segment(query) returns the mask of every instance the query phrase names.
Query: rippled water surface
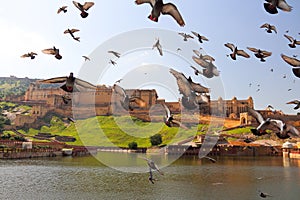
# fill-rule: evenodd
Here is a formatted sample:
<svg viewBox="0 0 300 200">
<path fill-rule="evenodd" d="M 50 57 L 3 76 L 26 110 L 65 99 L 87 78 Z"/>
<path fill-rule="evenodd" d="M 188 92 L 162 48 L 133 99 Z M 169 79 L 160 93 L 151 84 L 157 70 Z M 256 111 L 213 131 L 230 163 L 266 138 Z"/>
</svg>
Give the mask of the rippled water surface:
<svg viewBox="0 0 300 200">
<path fill-rule="evenodd" d="M 93 157 L 58 157 L 54 158 L 15 160 L 0 160 L 0 199 L 173 199 L 226 199 L 230 200 L 241 199 L 246 200 L 261 199 L 259 196 L 259 190 L 272 195 L 271 199 L 276 199 L 281 200 L 286 199 L 291 200 L 300 198 L 300 160 L 290 160 L 279 157 L 261 157 L 257 158 L 249 157 L 233 157 L 217 158 L 217 163 L 211 163 L 207 160 L 200 160 L 196 157 L 189 157 L 181 158 L 170 165 L 163 168 L 164 176 L 160 176 L 156 171 L 154 175 L 158 180 L 153 184 L 148 181 L 147 165 L 140 158 L 142 165 L 132 166 L 124 166 L 127 168 L 137 168 L 121 171 L 101 164 L 98 160 Z M 124 157 L 132 155 L 123 154 Z"/>
</svg>

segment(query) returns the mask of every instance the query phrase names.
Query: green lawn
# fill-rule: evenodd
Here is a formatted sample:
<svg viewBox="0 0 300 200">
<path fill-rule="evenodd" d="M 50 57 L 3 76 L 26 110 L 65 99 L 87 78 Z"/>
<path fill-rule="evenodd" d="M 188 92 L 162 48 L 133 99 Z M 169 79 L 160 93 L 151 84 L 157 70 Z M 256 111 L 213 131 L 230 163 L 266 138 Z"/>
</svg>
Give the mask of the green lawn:
<svg viewBox="0 0 300 200">
<path fill-rule="evenodd" d="M 29 136 L 33 136 L 39 132 L 50 133 L 54 135 L 68 136 L 72 136 L 76 138 L 76 142 L 70 142 L 69 144 L 77 145 L 96 146 L 111 146 L 128 147 L 129 142 L 137 142 L 138 147 L 150 147 L 151 145 L 149 137 L 158 133 L 162 135 L 163 144 L 170 144 L 178 142 L 195 135 L 205 133 L 200 131 L 205 125 L 200 125 L 192 127 L 188 130 L 174 127 L 174 128 L 167 127 L 164 123 L 155 122 L 142 122 L 141 120 L 127 116 L 98 116 L 83 120 L 77 120 L 76 123 L 66 123 L 57 117 L 53 117 L 50 123 L 50 126 L 43 126 L 40 130 L 30 129 L 26 132 L 23 130 L 18 130 L 21 132 Z"/>
</svg>

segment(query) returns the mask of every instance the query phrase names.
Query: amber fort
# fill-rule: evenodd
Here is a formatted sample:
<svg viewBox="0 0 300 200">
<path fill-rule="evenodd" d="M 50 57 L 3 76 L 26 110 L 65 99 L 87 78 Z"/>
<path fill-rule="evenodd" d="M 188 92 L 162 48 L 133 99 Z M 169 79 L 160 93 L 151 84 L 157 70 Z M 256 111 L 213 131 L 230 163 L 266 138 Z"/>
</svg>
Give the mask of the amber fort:
<svg viewBox="0 0 300 200">
<path fill-rule="evenodd" d="M 17 115 L 14 121 L 14 126 L 19 127 L 35 123 L 39 119 L 50 113 L 65 116 L 75 116 L 78 118 L 85 118 L 102 115 L 105 116 L 116 114 L 122 115 L 123 109 L 120 109 L 119 98 L 115 97 L 111 86 L 98 85 L 96 91 L 85 91 L 71 94 L 68 94 L 59 88 L 44 88 L 38 83 L 32 83 L 29 87 L 24 95 L 16 97 L 16 96 L 7 97 L 6 101 L 30 105 L 32 108 L 29 115 Z M 221 117 L 233 121 L 235 125 L 240 124 L 247 124 L 255 122 L 253 118 L 247 114 L 247 107 L 254 108 L 254 101 L 251 96 L 246 99 L 238 99 L 234 97 L 228 101 L 221 98 L 214 100 L 210 99 L 209 104 L 200 105 L 199 110 L 193 111 L 203 116 L 210 116 Z M 130 96 L 135 96 L 141 98 L 147 105 L 141 108 L 133 102 L 130 103 L 132 110 L 130 110 L 130 114 L 146 121 L 150 120 L 149 117 L 149 112 L 155 110 L 155 105 L 165 103 L 173 114 L 180 114 L 184 108 L 181 104 L 180 98 L 177 102 L 166 102 L 165 99 L 158 97 L 157 93 L 155 89 L 126 89 L 126 93 Z M 299 126 L 300 116 L 298 115 L 286 115 L 279 111 L 272 111 L 268 109 L 259 111 L 265 116 L 273 115 L 273 117 L 291 121 L 297 126 Z M 65 104 L 62 98 L 63 95 L 69 95 L 71 98 L 71 102 Z"/>
</svg>

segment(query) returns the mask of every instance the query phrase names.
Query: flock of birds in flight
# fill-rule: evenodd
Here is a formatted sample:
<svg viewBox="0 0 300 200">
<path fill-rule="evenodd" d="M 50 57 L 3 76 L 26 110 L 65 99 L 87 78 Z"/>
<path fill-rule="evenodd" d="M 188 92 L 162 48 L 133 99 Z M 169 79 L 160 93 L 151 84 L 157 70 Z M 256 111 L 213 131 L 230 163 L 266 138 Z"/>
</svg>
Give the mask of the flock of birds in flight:
<svg viewBox="0 0 300 200">
<path fill-rule="evenodd" d="M 194 109 L 201 104 L 209 102 L 208 96 L 209 90 L 198 83 L 193 82 L 190 76 L 187 78 L 184 74 L 173 69 L 170 69 L 170 73 L 176 78 L 179 90 L 182 95 L 182 103 L 185 108 L 190 109 Z M 253 109 L 249 109 L 249 113 L 255 117 L 260 124 L 257 128 L 252 129 L 253 135 L 261 135 L 266 134 L 265 130 L 271 126 L 277 130 L 276 134 L 279 138 L 300 137 L 299 132 L 296 128 L 286 124 L 282 121 L 274 119 L 263 119 L 261 115 Z M 177 8 L 173 3 L 165 3 L 161 0 L 137 0 L 134 2 L 138 5 L 147 3 L 152 7 L 151 12 L 148 17 L 151 21 L 158 22 L 160 15 L 171 15 L 180 27 L 185 25 L 184 19 Z M 219 75 L 220 73 L 214 63 L 215 59 L 209 55 L 203 55 L 197 50 L 193 50 L 194 54 L 192 57 L 195 63 L 203 68 L 202 70 L 194 66 L 190 66 L 194 71 L 195 75 L 202 75 L 209 79 Z M 77 87 L 96 90 L 96 86 L 88 82 L 74 77 L 72 71 L 69 76 L 51 78 L 39 81 L 42 83 L 64 83 L 60 88 L 69 93 L 82 91 Z M 129 97 L 124 89 L 114 83 L 113 92 L 121 97 L 121 106 L 127 110 L 130 109 L 130 102 L 135 102 L 141 107 L 145 105 L 144 101 L 137 97 Z M 279 9 L 287 12 L 291 12 L 292 8 L 285 0 L 265 0 L 264 7 L 267 12 L 271 14 L 277 14 Z M 300 62 L 295 54 L 291 57 L 281 53 L 281 58 L 287 63 L 292 66 L 292 70 L 295 76 L 300 78 Z M 245 58 L 250 58 L 250 55 L 244 50 L 238 48 L 235 44 L 229 43 L 223 45 L 231 50 L 230 54 L 226 55 L 235 61 L 239 55 Z M 163 105 L 166 114 L 164 118 L 165 124 L 170 127 L 177 126 L 187 129 L 187 127 L 175 120 L 168 107 Z M 87 11 L 94 6 L 94 2 L 86 2 L 82 4 L 76 1 L 72 1 L 74 5 L 80 12 L 80 17 L 85 18 L 89 15 Z M 273 52 L 252 47 L 246 47 L 249 51 L 253 52 L 255 57 L 261 60 L 261 62 L 265 62 L 267 57 L 271 56 Z M 209 41 L 206 37 L 194 31 L 190 31 L 194 36 L 184 32 L 177 33 L 186 41 L 195 37 L 201 43 Z M 54 47 L 42 50 L 43 53 L 53 55 L 58 60 L 62 59 L 58 48 Z M 290 43 L 287 45 L 291 48 L 296 48 L 297 45 L 300 45 L 300 41 L 284 33 L 284 37 L 288 39 Z M 260 28 L 264 28 L 267 33 L 273 33 L 277 34 L 277 30 L 275 26 L 265 22 Z M 80 37 L 74 35 L 81 30 L 77 29 L 67 29 L 62 33 L 69 34 L 76 41 L 80 42 Z M 163 48 L 158 37 L 153 45 L 152 49 L 156 48 L 161 56 L 163 56 Z M 146 159 L 150 168 L 150 175 L 149 180 L 154 184 L 154 180 L 151 169 L 159 171 L 152 161 Z M 35 52 L 29 52 L 20 57 L 34 59 L 38 54 Z M 66 13 L 68 6 L 62 6 L 57 10 L 57 14 Z M 300 105 L 300 101 L 296 100 L 286 103 L 296 105 L 295 109 L 299 109 Z M 116 58 L 120 58 L 121 54 L 115 51 L 109 50 L 108 53 L 113 54 Z M 68 103 L 71 98 L 63 96 L 64 103 Z M 110 59 L 109 63 L 113 65 L 118 63 L 114 60 Z M 86 56 L 82 56 L 87 61 L 91 59 Z M 182 50 L 178 47 L 177 51 Z M 122 81 L 120 80 L 115 83 Z"/>
</svg>

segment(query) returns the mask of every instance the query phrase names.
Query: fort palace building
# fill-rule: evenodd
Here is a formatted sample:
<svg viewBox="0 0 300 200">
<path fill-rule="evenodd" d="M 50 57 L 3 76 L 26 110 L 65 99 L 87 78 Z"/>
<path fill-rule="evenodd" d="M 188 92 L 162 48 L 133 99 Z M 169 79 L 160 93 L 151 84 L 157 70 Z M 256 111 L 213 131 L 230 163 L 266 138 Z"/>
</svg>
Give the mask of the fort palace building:
<svg viewBox="0 0 300 200">
<path fill-rule="evenodd" d="M 8 101 L 20 101 L 25 104 L 32 106 L 30 117 L 26 116 L 19 116 L 15 119 L 15 123 L 20 125 L 32 122 L 37 118 L 41 118 L 50 113 L 54 113 L 64 116 L 75 116 L 79 118 L 84 118 L 99 115 L 103 115 L 122 114 L 123 110 L 120 104 L 120 97 L 115 96 L 111 86 L 97 85 L 96 91 L 86 91 L 70 94 L 68 94 L 58 87 L 54 88 L 44 88 L 38 83 L 32 83 L 27 90 L 24 96 L 17 98 L 7 98 Z M 200 110 L 194 110 L 202 115 L 209 115 L 218 116 L 221 112 L 222 117 L 239 120 L 242 114 L 243 113 L 247 112 L 247 107 L 255 108 L 252 97 L 242 100 L 238 100 L 235 96 L 230 100 L 224 100 L 220 98 L 216 100 L 210 100 L 208 104 L 200 105 Z M 149 114 L 149 110 L 153 110 L 157 104 L 165 103 L 173 114 L 177 114 L 181 112 L 181 109 L 186 109 L 181 106 L 181 99 L 177 102 L 167 102 L 163 99 L 159 98 L 155 89 L 128 89 L 125 93 L 129 96 L 133 96 L 141 98 L 145 102 L 145 106 L 140 107 L 132 101 L 130 104 L 131 109 L 129 113 L 146 120 Z M 61 97 L 64 95 L 71 97 L 71 101 L 66 104 Z M 248 117 L 244 116 L 243 120 L 245 121 Z M 164 115 L 164 111 L 160 113 Z"/>
</svg>

